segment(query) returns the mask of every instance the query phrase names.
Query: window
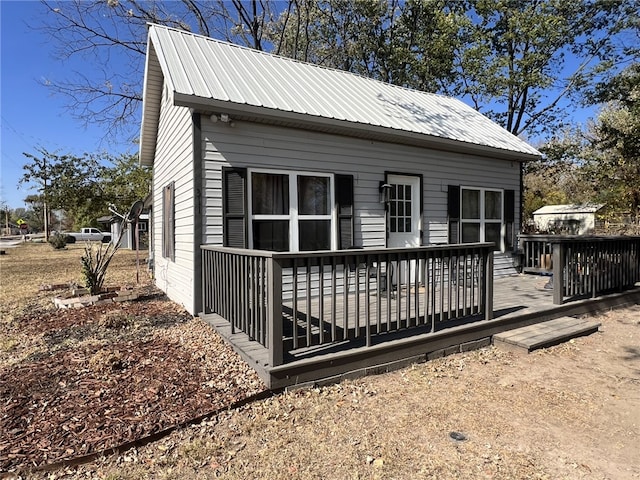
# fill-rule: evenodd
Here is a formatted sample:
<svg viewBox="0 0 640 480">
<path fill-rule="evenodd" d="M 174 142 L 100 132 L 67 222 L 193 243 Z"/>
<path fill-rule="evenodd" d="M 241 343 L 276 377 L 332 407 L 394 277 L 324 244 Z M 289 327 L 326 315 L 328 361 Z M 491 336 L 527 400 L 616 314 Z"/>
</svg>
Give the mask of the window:
<svg viewBox="0 0 640 480">
<path fill-rule="evenodd" d="M 411 233 L 412 229 L 412 210 L 411 185 L 399 184 L 393 184 L 390 192 L 389 213 L 389 233 Z"/>
<path fill-rule="evenodd" d="M 237 248 L 261 248 L 280 251 L 299 251 L 321 249 L 343 249 L 352 248 L 354 235 L 354 175 L 304 172 L 276 171 L 263 169 L 250 170 L 240 167 L 222 167 L 223 246 Z"/>
<path fill-rule="evenodd" d="M 280 172 L 261 170 L 252 170 L 249 177 L 250 205 L 250 248 L 277 251 L 295 251 L 328 250 L 334 248 L 335 230 L 333 196 L 333 176 L 329 174 Z"/>
<path fill-rule="evenodd" d="M 162 254 L 164 258 L 167 258 L 174 262 L 175 258 L 175 199 L 174 184 L 173 182 L 163 188 L 162 195 L 162 213 L 163 217 L 162 224 Z"/>
<path fill-rule="evenodd" d="M 504 246 L 502 242 L 503 234 L 502 230 L 503 222 L 503 190 L 461 187 L 460 216 L 461 239 L 462 243 L 485 242 L 494 242 L 498 250 L 503 250 Z"/>
</svg>

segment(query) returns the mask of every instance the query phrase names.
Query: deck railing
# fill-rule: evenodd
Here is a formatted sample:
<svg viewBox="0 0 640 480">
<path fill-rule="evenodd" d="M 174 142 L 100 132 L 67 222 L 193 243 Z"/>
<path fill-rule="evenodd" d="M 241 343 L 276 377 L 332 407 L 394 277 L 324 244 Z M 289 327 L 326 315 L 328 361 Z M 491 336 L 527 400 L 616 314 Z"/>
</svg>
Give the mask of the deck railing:
<svg viewBox="0 0 640 480">
<path fill-rule="evenodd" d="M 522 235 L 519 240 L 524 253 L 524 272 L 546 271 L 553 274 L 553 304 L 560 304 L 571 300 L 597 296 L 630 288 L 640 281 L 640 236 L 571 236 L 549 235 Z"/>
<path fill-rule="evenodd" d="M 414 329 L 416 333 L 434 331 L 456 319 L 475 316 L 479 319 L 490 319 L 493 311 L 493 243 L 471 244 L 389 249 L 362 249 L 289 253 L 280 253 L 202 245 L 203 279 L 203 314 L 215 313 L 229 322 L 233 333 L 240 331 L 269 350 L 269 365 L 275 366 L 291 360 L 302 352 L 308 354 L 320 352 L 338 344 L 371 345 L 381 340 L 385 334 Z"/>
</svg>

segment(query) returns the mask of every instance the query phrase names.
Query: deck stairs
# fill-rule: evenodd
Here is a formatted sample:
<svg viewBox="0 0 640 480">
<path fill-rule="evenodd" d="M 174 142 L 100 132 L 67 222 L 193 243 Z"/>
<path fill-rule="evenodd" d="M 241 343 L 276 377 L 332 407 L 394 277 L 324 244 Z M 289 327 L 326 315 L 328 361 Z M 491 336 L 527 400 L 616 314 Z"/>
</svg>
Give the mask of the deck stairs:
<svg viewBox="0 0 640 480">
<path fill-rule="evenodd" d="M 534 350 L 560 344 L 580 336 L 589 335 L 598 331 L 601 324 L 593 319 L 583 318 L 575 318 L 568 316 L 564 316 L 555 319 L 518 328 L 499 333 L 493 336 L 493 344 L 498 347 L 508 350 L 525 353 L 529 353 Z"/>
<path fill-rule="evenodd" d="M 494 252 L 494 278 L 501 278 L 514 275 L 518 275 L 518 271 L 516 269 L 513 264 L 513 259 L 511 253 L 507 252 Z"/>
</svg>

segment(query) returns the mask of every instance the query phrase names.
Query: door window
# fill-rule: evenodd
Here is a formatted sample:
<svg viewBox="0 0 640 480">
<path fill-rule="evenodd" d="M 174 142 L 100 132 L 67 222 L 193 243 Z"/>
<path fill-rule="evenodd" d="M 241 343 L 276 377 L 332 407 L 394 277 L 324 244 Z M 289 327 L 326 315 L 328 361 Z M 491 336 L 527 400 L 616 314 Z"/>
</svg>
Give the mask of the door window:
<svg viewBox="0 0 640 480">
<path fill-rule="evenodd" d="M 412 215 L 413 209 L 412 202 L 415 201 L 412 197 L 412 189 L 411 185 L 395 184 L 391 184 L 389 211 L 389 229 L 390 233 L 412 233 Z"/>
</svg>

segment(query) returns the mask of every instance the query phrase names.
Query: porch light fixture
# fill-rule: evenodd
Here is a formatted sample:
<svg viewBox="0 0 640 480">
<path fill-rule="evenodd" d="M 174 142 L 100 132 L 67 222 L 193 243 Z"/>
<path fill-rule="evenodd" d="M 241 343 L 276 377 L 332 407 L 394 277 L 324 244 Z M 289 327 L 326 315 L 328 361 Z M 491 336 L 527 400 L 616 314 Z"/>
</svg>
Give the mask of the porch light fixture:
<svg viewBox="0 0 640 480">
<path fill-rule="evenodd" d="M 224 113 L 218 115 L 214 113 L 210 117 L 211 123 L 215 123 L 219 121 L 227 124 L 231 127 L 235 127 L 235 123 L 232 120 L 228 114 Z"/>
<path fill-rule="evenodd" d="M 392 187 L 393 186 L 387 183 L 381 182 L 380 183 L 379 187 L 380 199 L 380 203 L 384 203 L 385 204 L 389 203 L 391 194 Z"/>
</svg>

